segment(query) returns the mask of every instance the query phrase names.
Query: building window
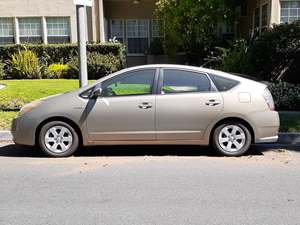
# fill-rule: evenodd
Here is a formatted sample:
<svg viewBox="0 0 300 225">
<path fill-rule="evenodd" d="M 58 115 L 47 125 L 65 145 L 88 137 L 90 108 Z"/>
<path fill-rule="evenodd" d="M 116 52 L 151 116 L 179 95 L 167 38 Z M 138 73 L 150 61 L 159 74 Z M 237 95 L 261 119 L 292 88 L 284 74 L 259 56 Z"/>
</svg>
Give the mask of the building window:
<svg viewBox="0 0 300 225">
<path fill-rule="evenodd" d="M 13 44 L 14 42 L 13 19 L 11 18 L 0 18 L 0 44 Z"/>
<path fill-rule="evenodd" d="M 300 20 L 300 1 L 281 1 L 281 13 L 280 20 L 281 18 L 281 23 L 289 23 L 293 22 L 297 20 Z"/>
<path fill-rule="evenodd" d="M 19 18 L 19 24 L 20 38 L 20 42 L 23 43 L 41 43 L 42 41 L 42 33 L 41 18 Z"/>
<path fill-rule="evenodd" d="M 152 27 L 152 38 L 159 38 L 163 37 L 162 26 L 163 24 L 162 20 L 154 19 L 156 20 L 152 20 L 151 29 Z"/>
<path fill-rule="evenodd" d="M 111 33 L 111 38 L 116 38 L 119 42 L 124 43 L 124 24 L 123 20 L 119 19 L 112 19 L 111 22 L 111 27 L 110 25 Z"/>
<path fill-rule="evenodd" d="M 266 4 L 262 6 L 262 17 L 261 26 L 263 27 L 267 27 L 268 25 L 268 4 Z"/>
<path fill-rule="evenodd" d="M 47 35 L 48 43 L 53 44 L 65 43 L 69 43 L 70 41 L 70 27 L 69 18 L 67 17 L 49 17 L 51 18 L 46 18 L 47 28 Z"/>
<path fill-rule="evenodd" d="M 148 40 L 149 34 L 149 21 L 147 20 L 133 20 L 129 19 L 131 20 L 126 20 L 127 42 L 128 53 L 131 54 L 144 54 L 146 51 L 148 47 L 148 43 L 149 39 Z"/>
</svg>

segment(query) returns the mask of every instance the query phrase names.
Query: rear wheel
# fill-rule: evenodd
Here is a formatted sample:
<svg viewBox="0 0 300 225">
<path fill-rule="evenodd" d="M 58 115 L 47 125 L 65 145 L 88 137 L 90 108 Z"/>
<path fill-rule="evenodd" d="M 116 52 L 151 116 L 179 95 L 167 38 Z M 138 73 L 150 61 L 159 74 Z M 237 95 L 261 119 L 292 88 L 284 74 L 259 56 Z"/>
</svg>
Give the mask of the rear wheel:
<svg viewBox="0 0 300 225">
<path fill-rule="evenodd" d="M 72 126 L 64 122 L 58 121 L 53 121 L 44 125 L 41 129 L 39 136 L 39 145 L 42 151 L 47 155 L 53 157 L 67 157 L 72 155 L 77 149 L 79 145 L 79 140 L 78 135 Z"/>
<path fill-rule="evenodd" d="M 221 154 L 227 156 L 240 156 L 246 153 L 249 149 L 251 145 L 251 134 L 248 128 L 242 124 L 237 122 L 227 122 L 219 126 L 214 130 L 212 144 L 215 149 L 216 150 Z"/>
</svg>

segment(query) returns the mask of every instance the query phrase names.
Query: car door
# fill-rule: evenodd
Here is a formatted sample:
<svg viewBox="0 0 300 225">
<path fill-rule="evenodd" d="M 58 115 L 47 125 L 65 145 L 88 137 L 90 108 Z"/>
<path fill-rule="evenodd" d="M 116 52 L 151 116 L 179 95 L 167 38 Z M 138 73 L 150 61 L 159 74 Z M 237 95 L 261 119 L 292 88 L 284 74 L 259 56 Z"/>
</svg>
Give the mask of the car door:
<svg viewBox="0 0 300 225">
<path fill-rule="evenodd" d="M 140 141 L 147 140 L 155 140 L 155 109 L 156 105 L 155 100 L 155 95 L 153 95 L 155 79 L 158 75 L 158 70 L 154 69 L 143 69 L 129 72 L 122 74 L 105 81 L 101 85 L 103 95 L 95 100 L 90 99 L 95 103 L 89 103 L 93 105 L 89 111 L 87 118 L 87 129 L 89 134 L 89 138 L 94 141 L 132 141 L 136 140 Z"/>
<path fill-rule="evenodd" d="M 215 90 L 210 78 L 205 74 L 194 71 L 183 70 L 179 69 L 166 68 L 161 70 L 161 74 L 159 80 L 158 90 L 159 94 L 156 99 L 156 118 L 157 140 L 201 140 L 206 129 L 211 122 L 221 113 L 223 106 L 223 100 L 221 94 Z"/>
</svg>

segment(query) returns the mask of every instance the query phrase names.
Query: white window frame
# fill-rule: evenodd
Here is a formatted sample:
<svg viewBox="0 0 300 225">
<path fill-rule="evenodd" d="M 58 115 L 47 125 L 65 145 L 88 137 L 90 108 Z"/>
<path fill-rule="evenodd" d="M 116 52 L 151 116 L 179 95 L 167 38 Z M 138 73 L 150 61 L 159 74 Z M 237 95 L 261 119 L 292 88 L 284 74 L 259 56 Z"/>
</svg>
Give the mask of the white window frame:
<svg viewBox="0 0 300 225">
<path fill-rule="evenodd" d="M 124 45 L 126 43 L 125 34 L 125 23 L 124 19 L 110 19 L 109 22 L 110 20 L 109 24 L 110 22 L 110 38 L 114 38 L 114 37 L 118 38 L 122 38 L 123 40 Z M 113 27 L 112 29 L 113 25 L 112 26 L 113 22 L 114 21 L 121 21 L 122 25 L 122 36 L 113 36 L 112 33 Z"/>
<path fill-rule="evenodd" d="M 45 29 L 46 29 L 47 37 L 43 37 L 46 38 L 48 43 L 49 38 L 54 37 L 60 38 L 58 37 L 65 38 L 69 38 L 69 43 L 71 40 L 71 24 L 70 26 L 71 21 L 70 17 L 65 17 L 61 16 L 63 17 L 46 17 L 46 27 L 42 28 Z M 50 30 L 47 25 L 52 24 L 48 21 L 52 19 L 62 19 L 67 21 L 63 23 L 51 23 L 54 24 L 60 24 L 67 25 L 67 33 L 69 34 L 49 34 L 49 30 Z M 65 30 L 63 29 L 57 29 L 60 30 Z"/>
<path fill-rule="evenodd" d="M 270 26 L 271 3 L 270 1 L 264 0 L 265 1 L 261 1 L 258 5 L 257 4 L 253 10 L 252 17 L 252 32 L 250 33 L 254 34 L 255 31 L 258 31 L 260 34 L 263 28 L 266 28 Z M 264 5 L 267 5 L 267 23 L 264 27 L 262 24 L 262 10 Z M 258 7 L 259 9 L 259 26 L 257 27 L 255 27 L 255 11 Z"/>
<path fill-rule="evenodd" d="M 281 3 L 284 2 L 299 2 L 300 4 L 300 0 L 279 0 L 279 6 L 280 4 L 279 11 L 279 23 L 283 23 L 281 17 L 282 19 L 281 12 L 281 8 L 282 10 Z M 288 10 L 288 16 L 283 16 L 288 18 L 288 23 L 290 23 L 289 18 L 290 18 L 289 13 L 290 13 L 290 9 L 297 9 L 297 17 L 299 18 L 298 21 L 300 18 L 300 8 L 287 8 Z"/>
<path fill-rule="evenodd" d="M 151 42 L 150 31 L 151 27 L 150 29 L 150 20 L 148 19 L 126 19 L 125 21 L 126 35 L 126 39 L 124 43 L 126 43 L 127 49 L 128 52 L 128 39 L 131 38 L 146 38 L 148 39 L 147 43 L 148 41 L 148 49 L 149 47 Z M 127 21 L 142 21 L 140 20 L 147 21 L 147 27 L 148 25 L 147 34 L 146 36 L 140 36 L 136 37 L 130 36 L 128 34 L 128 26 Z M 143 56 L 146 54 L 142 53 L 127 53 L 128 56 Z"/>
<path fill-rule="evenodd" d="M 1 35 L 1 34 L 0 32 L 0 37 L 3 38 L 14 38 L 14 23 L 13 18 L 7 17 L 0 17 L 0 20 L 7 20 L 6 22 L 6 26 L 12 25 L 11 26 L 11 32 L 12 30 L 11 34 L 5 35 Z M 3 25 L 1 27 L 0 25 L 1 30 L 6 30 L 2 27 L 5 24 L 1 24 Z M 9 20 L 12 23 L 10 24 L 9 25 Z M 7 43 L 7 44 L 11 44 L 11 43 Z M 10 32 L 10 29 L 6 29 L 9 30 Z M 14 43 L 14 39 L 13 42 L 11 42 Z"/>
<path fill-rule="evenodd" d="M 159 35 L 154 35 L 153 31 L 154 29 L 153 30 L 154 26 L 154 21 L 159 21 L 160 22 L 162 26 L 161 29 L 163 29 L 163 25 L 164 27 L 163 22 L 163 21 L 159 19 L 152 19 L 151 22 L 151 34 L 152 38 L 163 38 L 164 36 L 164 34 L 162 33 Z M 159 32 L 161 32 L 160 30 Z"/>
<path fill-rule="evenodd" d="M 19 26 L 18 28 L 20 33 L 20 37 L 41 37 L 42 39 L 42 29 L 43 31 L 42 18 L 40 17 L 20 17 L 22 18 L 18 18 L 19 22 Z M 24 20 L 29 20 L 32 19 L 39 19 L 40 21 L 40 34 L 38 35 L 27 35 L 21 34 L 21 29 L 20 27 L 22 23 L 21 21 Z"/>
</svg>

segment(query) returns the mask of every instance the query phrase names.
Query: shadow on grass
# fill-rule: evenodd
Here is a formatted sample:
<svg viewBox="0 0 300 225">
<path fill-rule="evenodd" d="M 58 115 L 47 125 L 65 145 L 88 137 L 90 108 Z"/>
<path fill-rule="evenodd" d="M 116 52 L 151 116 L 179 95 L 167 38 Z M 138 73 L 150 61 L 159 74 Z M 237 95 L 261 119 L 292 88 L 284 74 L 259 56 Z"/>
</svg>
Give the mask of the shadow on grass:
<svg viewBox="0 0 300 225">
<path fill-rule="evenodd" d="M 193 146 L 179 145 L 175 146 L 163 145 L 153 145 L 143 146 L 133 145 L 131 146 L 106 146 L 84 147 L 80 148 L 74 155 L 76 157 L 99 157 L 103 156 L 107 157 L 134 156 L 193 156 L 198 156 L 219 157 L 212 148 L 203 146 Z M 15 144 L 11 144 L 0 147 L 0 157 L 30 157 L 34 158 L 45 157 L 43 153 L 39 149 L 35 147 L 14 145 Z M 256 147 L 257 146 L 252 146 L 248 154 L 249 155 L 263 155 L 262 150 Z"/>
</svg>

